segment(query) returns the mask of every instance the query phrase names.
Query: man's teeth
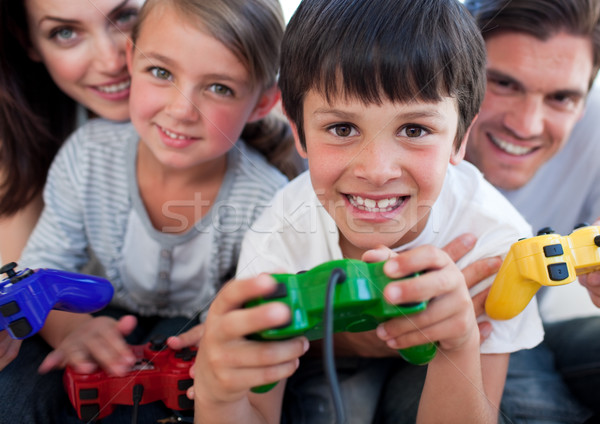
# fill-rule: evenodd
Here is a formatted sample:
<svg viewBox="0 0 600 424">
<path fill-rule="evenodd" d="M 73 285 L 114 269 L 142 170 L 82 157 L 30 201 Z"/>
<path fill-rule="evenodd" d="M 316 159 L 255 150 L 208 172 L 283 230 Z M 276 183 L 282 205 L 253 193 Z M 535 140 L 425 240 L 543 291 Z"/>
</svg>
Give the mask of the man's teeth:
<svg viewBox="0 0 600 424">
<path fill-rule="evenodd" d="M 358 209 L 370 212 L 387 212 L 391 211 L 398 206 L 401 202 L 403 198 L 401 197 L 392 197 L 378 200 L 366 198 L 362 198 L 361 196 L 356 196 L 348 195 L 347 197 L 352 205 Z"/>
<path fill-rule="evenodd" d="M 512 155 L 519 156 L 525 155 L 533 151 L 535 148 L 530 147 L 526 147 L 513 144 L 501 139 L 491 136 L 490 137 L 494 144 L 503 151 Z"/>
<path fill-rule="evenodd" d="M 119 92 L 126 89 L 130 87 L 131 82 L 132 81 L 128 80 L 117 84 L 98 86 L 98 90 L 107 93 L 114 93 Z"/>
<path fill-rule="evenodd" d="M 178 140 L 184 140 L 188 139 L 188 137 L 181 135 L 175 133 L 170 131 L 165 128 L 162 128 L 163 132 L 170 138 Z"/>
</svg>

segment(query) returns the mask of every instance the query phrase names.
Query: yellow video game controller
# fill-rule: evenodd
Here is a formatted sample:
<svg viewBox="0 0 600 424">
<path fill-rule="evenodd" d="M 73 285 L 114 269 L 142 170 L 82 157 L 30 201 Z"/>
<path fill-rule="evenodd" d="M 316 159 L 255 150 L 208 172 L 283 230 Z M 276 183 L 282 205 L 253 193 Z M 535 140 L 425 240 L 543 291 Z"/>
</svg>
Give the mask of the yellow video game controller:
<svg viewBox="0 0 600 424">
<path fill-rule="evenodd" d="M 576 276 L 600 270 L 600 226 L 580 225 L 569 236 L 561 236 L 554 233 L 551 228 L 545 228 L 539 231 L 537 236 L 520 240 L 512 245 L 491 287 L 485 306 L 487 315 L 492 319 L 503 320 L 511 319 L 523 311 L 540 287 L 564 285 L 575 281 Z"/>
</svg>

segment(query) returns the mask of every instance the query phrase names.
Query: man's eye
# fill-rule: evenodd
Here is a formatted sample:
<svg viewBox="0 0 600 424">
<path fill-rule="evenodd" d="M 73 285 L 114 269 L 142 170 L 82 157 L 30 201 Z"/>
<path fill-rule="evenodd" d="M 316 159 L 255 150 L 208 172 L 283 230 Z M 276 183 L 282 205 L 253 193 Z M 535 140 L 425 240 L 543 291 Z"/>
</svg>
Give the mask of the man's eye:
<svg viewBox="0 0 600 424">
<path fill-rule="evenodd" d="M 151 70 L 152 75 L 159 79 L 164 80 L 169 80 L 171 77 L 171 73 L 168 71 L 162 68 L 156 67 L 152 67 Z"/>
</svg>

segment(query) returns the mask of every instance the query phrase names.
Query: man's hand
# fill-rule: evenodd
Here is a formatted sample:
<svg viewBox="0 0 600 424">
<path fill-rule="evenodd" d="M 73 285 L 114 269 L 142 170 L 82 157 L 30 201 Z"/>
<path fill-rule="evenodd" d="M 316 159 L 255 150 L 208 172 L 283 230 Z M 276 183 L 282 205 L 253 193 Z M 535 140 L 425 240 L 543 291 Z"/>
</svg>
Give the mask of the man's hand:
<svg viewBox="0 0 600 424">
<path fill-rule="evenodd" d="M 590 297 L 595 306 L 600 307 L 600 271 L 589 273 L 578 276 L 578 280 L 582 286 L 584 286 L 588 291 Z M 595 221 L 593 225 L 600 226 L 600 218 Z"/>
</svg>

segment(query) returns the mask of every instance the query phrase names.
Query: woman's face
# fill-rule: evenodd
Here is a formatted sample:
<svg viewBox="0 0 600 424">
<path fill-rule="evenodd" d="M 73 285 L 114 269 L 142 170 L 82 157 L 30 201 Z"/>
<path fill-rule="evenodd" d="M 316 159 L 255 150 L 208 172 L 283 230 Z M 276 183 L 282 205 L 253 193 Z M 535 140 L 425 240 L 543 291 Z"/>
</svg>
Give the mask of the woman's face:
<svg viewBox="0 0 600 424">
<path fill-rule="evenodd" d="M 126 64 L 125 47 L 143 0 L 95 0 L 91 2 L 79 0 L 25 0 L 31 46 L 29 52 L 30 59 L 44 63 L 57 86 L 69 96 L 97 115 L 107 119 L 120 121 L 129 119 L 128 103 L 130 80 Z"/>
</svg>

